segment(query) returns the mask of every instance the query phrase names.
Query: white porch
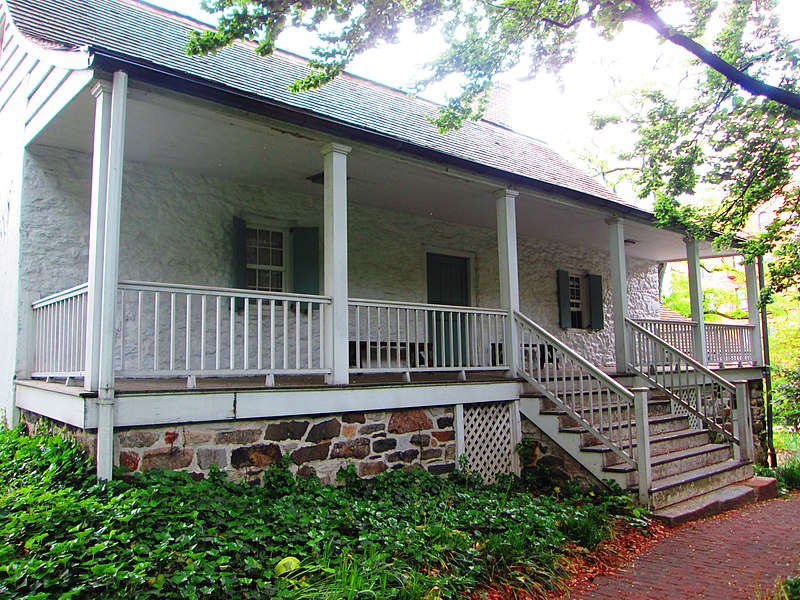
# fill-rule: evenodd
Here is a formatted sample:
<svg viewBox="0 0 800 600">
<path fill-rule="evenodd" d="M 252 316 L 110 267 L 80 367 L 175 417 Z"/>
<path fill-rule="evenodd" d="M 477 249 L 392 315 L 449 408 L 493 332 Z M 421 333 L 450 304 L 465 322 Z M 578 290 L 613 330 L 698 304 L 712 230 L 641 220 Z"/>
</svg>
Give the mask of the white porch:
<svg viewBox="0 0 800 600">
<path fill-rule="evenodd" d="M 469 382 L 471 373 L 490 374 L 495 382 L 469 388 L 485 402 L 514 397 L 507 382 L 527 370 L 557 370 L 574 348 L 600 370 L 616 363 L 616 371 L 626 373 L 630 364 L 625 319 L 652 316 L 654 263 L 699 254 L 700 244 L 685 242 L 679 233 L 655 229 L 634 207 L 580 202 L 555 193 L 481 175 L 368 146 L 332 142 L 319 133 L 220 108 L 134 84 L 129 92 L 127 76 L 121 72 L 79 94 L 34 141 L 64 163 L 91 151 L 87 253 L 69 264 L 70 276 L 52 272 L 49 282 L 27 281 L 32 288 L 85 274 L 78 286 L 35 300 L 30 311 L 32 338 L 19 378 L 80 380 L 84 393 L 64 392 L 61 402 L 83 404 L 81 423 L 98 431 L 99 474 L 110 477 L 114 426 L 133 423 L 125 412 L 135 396 L 136 412 L 153 413 L 166 395 L 126 392 L 119 382 L 133 379 L 159 381 L 182 379 L 187 389 L 198 388 L 198 380 L 245 377 L 261 380 L 262 391 L 183 395 L 164 412 L 173 421 L 211 418 L 202 407 L 211 404 L 215 418 L 242 418 L 241 397 L 260 402 L 259 414 L 279 415 L 280 398 L 305 393 L 306 404 L 294 402 L 294 410 L 309 410 L 323 380 L 334 390 L 364 375 L 391 375 L 398 379 L 376 397 L 414 404 L 409 391 L 425 374 L 449 373 L 453 381 Z M 231 253 L 218 222 L 259 207 L 257 199 L 210 198 L 203 184 L 214 178 L 277 190 L 292 201 L 262 200 L 262 209 L 289 231 L 297 225 L 321 228 L 321 293 L 269 292 L 226 286 L 233 276 L 222 255 Z M 600 328 L 564 323 L 563 293 L 556 299 L 556 271 L 560 268 L 582 281 L 591 274 L 607 282 L 599 300 Z M 433 304 L 426 297 L 425 256 L 434 252 L 461 258 L 470 266 L 465 305 Z M 727 329 L 711 355 L 721 364 L 758 364 L 752 329 Z M 18 408 L 29 408 L 44 401 L 41 387 L 18 384 Z M 528 315 L 558 338 L 525 339 L 519 313 Z M 690 352 L 706 364 L 706 327 L 697 320 Z M 454 403 L 463 390 L 445 387 L 426 395 L 428 402 Z M 275 380 L 292 377 L 308 385 L 308 392 L 286 391 Z M 343 398 L 366 398 L 362 392 L 337 392 L 325 397 L 334 403 Z M 196 271 L 191 253 L 217 252 Z M 171 172 L 179 174 L 182 189 L 168 188 Z M 190 240 L 194 225 L 207 234 Z M 194 197 L 198 197 L 197 222 L 192 223 Z"/>
</svg>

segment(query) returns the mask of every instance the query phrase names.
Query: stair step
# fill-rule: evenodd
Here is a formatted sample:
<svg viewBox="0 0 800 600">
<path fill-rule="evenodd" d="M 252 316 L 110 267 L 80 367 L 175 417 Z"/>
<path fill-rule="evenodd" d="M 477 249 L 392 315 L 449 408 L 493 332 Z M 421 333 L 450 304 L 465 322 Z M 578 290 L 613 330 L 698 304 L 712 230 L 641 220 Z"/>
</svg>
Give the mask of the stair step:
<svg viewBox="0 0 800 600">
<path fill-rule="evenodd" d="M 688 425 L 688 418 L 683 415 L 671 415 L 656 416 L 649 420 L 649 429 L 651 437 L 670 432 L 686 429 Z M 581 434 L 581 446 L 593 446 L 600 442 L 588 429 L 582 425 L 571 425 L 573 426 L 560 427 L 560 431 L 564 433 Z M 629 428 L 629 424 L 626 422 L 621 424 L 615 424 L 598 428 L 600 432 L 612 438 L 616 436 L 621 429 L 624 438 L 628 436 Z M 635 422 L 630 422 L 630 432 L 635 441 Z"/>
<path fill-rule="evenodd" d="M 653 480 L 651 488 L 651 506 L 657 510 L 752 477 L 753 473 L 752 464 L 733 459 L 724 462 L 695 469 L 663 478 Z"/>
<path fill-rule="evenodd" d="M 674 527 L 687 522 L 714 515 L 737 508 L 750 502 L 769 499 L 776 497 L 778 492 L 777 482 L 774 478 L 752 477 L 751 479 L 724 487 L 655 511 L 652 515 L 670 526 Z"/>
<path fill-rule="evenodd" d="M 648 401 L 648 416 L 652 417 L 663 416 L 671 413 L 671 403 L 667 400 Z M 540 400 L 541 404 L 540 414 L 558 416 L 569 414 L 554 402 L 548 398 L 543 398 Z M 588 404 L 581 409 L 574 409 L 578 414 L 583 415 L 600 412 L 601 408 L 595 407 L 589 408 Z M 612 413 L 616 413 L 617 409 L 612 409 Z M 607 412 L 607 408 L 602 410 Z"/>
<path fill-rule="evenodd" d="M 651 436 L 650 442 L 651 450 L 651 457 L 658 456 L 690 448 L 702 446 L 710 443 L 710 437 L 707 431 L 686 428 L 682 430 Z M 601 443 L 591 446 L 583 447 L 582 451 L 588 452 L 605 453 L 604 464 L 608 466 L 620 463 L 620 459 Z M 635 452 L 636 444 L 634 439 L 633 447 Z"/>
<path fill-rule="evenodd" d="M 671 452 L 651 457 L 652 478 L 659 479 L 707 466 L 724 462 L 732 457 L 732 448 L 726 444 L 704 444 L 704 445 Z M 635 474 L 635 469 L 626 463 L 621 463 L 604 467 L 604 471 L 611 472 Z M 635 479 L 631 478 L 630 483 L 635 485 Z"/>
</svg>

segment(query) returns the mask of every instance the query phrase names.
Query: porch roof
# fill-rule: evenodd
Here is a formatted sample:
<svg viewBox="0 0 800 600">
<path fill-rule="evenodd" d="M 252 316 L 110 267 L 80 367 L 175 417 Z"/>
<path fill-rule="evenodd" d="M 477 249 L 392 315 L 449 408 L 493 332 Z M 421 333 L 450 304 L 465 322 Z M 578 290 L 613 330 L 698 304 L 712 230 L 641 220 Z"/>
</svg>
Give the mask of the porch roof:
<svg viewBox="0 0 800 600">
<path fill-rule="evenodd" d="M 251 44 L 238 43 L 209 57 L 188 57 L 182 50 L 190 30 L 208 27 L 189 18 L 133 0 L 6 0 L 15 25 L 25 36 L 52 49 L 54 45 L 73 51 L 88 48 L 95 68 L 110 70 L 124 68 L 136 76 L 174 89 L 335 134 L 378 144 L 389 148 L 535 188 L 546 190 L 648 221 L 653 215 L 625 202 L 543 143 L 489 122 L 468 122 L 459 130 L 441 136 L 426 118 L 436 112 L 437 105 L 352 75 L 344 75 L 317 91 L 295 94 L 288 92 L 288 85 L 308 72 L 305 59 L 281 51 L 268 58 L 257 57 Z"/>
</svg>

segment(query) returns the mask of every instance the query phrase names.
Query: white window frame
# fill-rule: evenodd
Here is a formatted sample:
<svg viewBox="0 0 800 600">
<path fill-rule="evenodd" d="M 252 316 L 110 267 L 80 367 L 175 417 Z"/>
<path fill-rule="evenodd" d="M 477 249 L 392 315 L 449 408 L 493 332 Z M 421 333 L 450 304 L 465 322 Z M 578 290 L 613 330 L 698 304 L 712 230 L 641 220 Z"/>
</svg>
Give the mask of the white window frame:
<svg viewBox="0 0 800 600">
<path fill-rule="evenodd" d="M 289 292 L 292 288 L 291 275 L 292 271 L 291 267 L 292 263 L 290 239 L 292 223 L 284 221 L 280 221 L 252 215 L 246 215 L 242 217 L 245 221 L 245 236 L 247 236 L 247 230 L 254 229 L 252 230 L 275 232 L 282 234 L 283 247 L 282 246 L 283 262 L 282 267 L 277 267 L 262 265 L 261 266 L 246 262 L 245 265 L 246 271 L 256 270 L 279 271 L 283 274 L 282 281 L 283 285 L 281 290 L 261 290 L 248 286 L 247 289 L 265 292 Z M 247 241 L 245 238 L 245 247 L 247 251 Z"/>
</svg>

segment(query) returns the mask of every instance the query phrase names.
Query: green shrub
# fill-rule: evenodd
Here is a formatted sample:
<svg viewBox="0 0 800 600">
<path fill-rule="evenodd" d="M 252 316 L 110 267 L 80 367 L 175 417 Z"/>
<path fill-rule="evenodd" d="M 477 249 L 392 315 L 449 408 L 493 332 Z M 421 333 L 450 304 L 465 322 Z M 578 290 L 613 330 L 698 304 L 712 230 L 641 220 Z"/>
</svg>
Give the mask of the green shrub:
<svg viewBox="0 0 800 600">
<path fill-rule="evenodd" d="M 793 428 L 800 431 L 800 365 L 793 368 L 782 368 L 776 369 L 776 384 L 774 390 L 774 402 L 775 418 L 776 422 Z"/>
<path fill-rule="evenodd" d="M 152 471 L 123 480 L 97 485 L 88 462 L 76 443 L 53 436 L 26 437 L 22 429 L 0 430 L 0 597 L 15 598 L 88 597 L 107 598 L 456 598 L 489 582 L 506 582 L 520 589 L 544 591 L 557 589 L 566 575 L 563 557 L 573 543 L 591 548 L 611 534 L 610 524 L 617 516 L 639 523 L 642 516 L 624 495 L 568 490 L 569 498 L 533 494 L 518 490 L 518 482 L 508 477 L 495 486 L 484 486 L 468 474 L 444 480 L 421 470 L 390 471 L 368 482 L 344 474 L 341 487 L 325 486 L 314 480 L 295 480 L 281 464 L 265 472 L 263 486 L 244 485 L 229 481 L 218 470 L 199 482 L 184 473 Z M 275 578 L 274 567 L 283 557 L 298 557 L 301 566 Z"/>
</svg>

